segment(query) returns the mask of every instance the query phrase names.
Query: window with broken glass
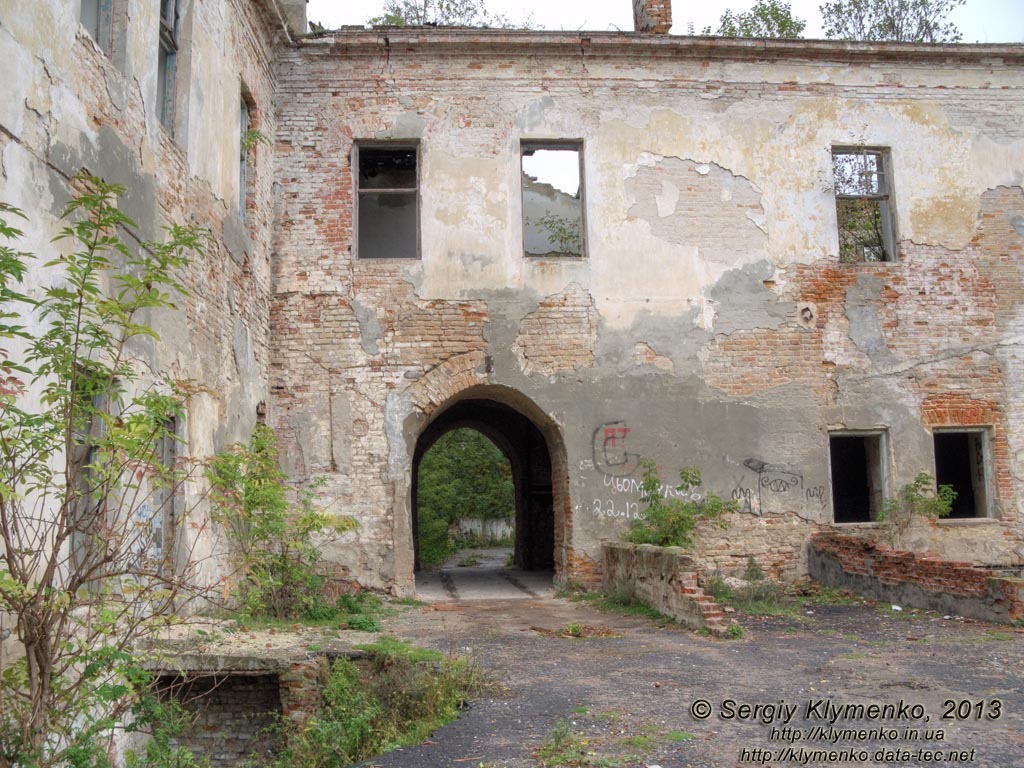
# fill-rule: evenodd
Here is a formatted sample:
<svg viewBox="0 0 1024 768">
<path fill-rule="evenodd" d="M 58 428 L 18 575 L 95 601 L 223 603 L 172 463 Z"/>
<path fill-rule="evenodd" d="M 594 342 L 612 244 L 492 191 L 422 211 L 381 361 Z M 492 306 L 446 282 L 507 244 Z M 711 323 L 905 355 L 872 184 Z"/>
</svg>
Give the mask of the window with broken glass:
<svg viewBox="0 0 1024 768">
<path fill-rule="evenodd" d="M 246 202 L 249 180 L 248 155 L 252 145 L 250 138 L 250 114 L 244 87 L 240 101 L 239 120 L 240 140 L 239 145 L 238 212 L 241 219 L 245 222 L 246 216 Z"/>
<path fill-rule="evenodd" d="M 896 260 L 896 241 L 891 191 L 889 150 L 874 148 L 833 148 L 832 155 L 839 244 L 839 259 L 845 263 L 884 262 Z"/>
<path fill-rule="evenodd" d="M 583 148 L 581 141 L 545 141 L 541 142 L 523 142 L 521 146 L 521 165 L 524 251 L 527 256 L 550 257 L 582 257 L 585 252 L 585 223 L 583 189 Z"/>
<path fill-rule="evenodd" d="M 174 112 L 176 61 L 179 48 L 179 15 L 178 0 L 161 0 L 161 15 L 159 29 L 159 43 L 157 107 L 161 123 L 169 130 L 173 131 L 174 123 Z"/>
<path fill-rule="evenodd" d="M 392 258 L 417 258 L 419 254 L 418 221 L 418 147 L 414 144 L 362 144 L 355 145 L 353 165 L 358 169 L 356 184 L 357 229 L 356 240 L 357 257 L 367 259 Z"/>
</svg>

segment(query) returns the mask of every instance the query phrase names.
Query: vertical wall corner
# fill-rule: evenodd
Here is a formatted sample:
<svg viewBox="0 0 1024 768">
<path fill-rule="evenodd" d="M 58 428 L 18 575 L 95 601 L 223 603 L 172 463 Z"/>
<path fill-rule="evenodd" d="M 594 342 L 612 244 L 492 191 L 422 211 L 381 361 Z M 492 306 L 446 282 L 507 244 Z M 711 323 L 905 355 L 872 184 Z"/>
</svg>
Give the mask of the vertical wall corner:
<svg viewBox="0 0 1024 768">
<path fill-rule="evenodd" d="M 634 28 L 635 32 L 641 32 L 659 34 L 668 34 L 672 24 L 672 17 L 671 0 L 633 0 Z"/>
</svg>

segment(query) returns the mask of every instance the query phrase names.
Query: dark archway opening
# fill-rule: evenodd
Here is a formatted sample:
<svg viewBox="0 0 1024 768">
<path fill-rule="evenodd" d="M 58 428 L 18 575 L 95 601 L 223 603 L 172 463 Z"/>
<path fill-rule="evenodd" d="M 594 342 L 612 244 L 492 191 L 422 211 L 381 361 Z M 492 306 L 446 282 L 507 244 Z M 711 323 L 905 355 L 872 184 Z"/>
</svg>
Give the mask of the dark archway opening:
<svg viewBox="0 0 1024 768">
<path fill-rule="evenodd" d="M 419 498 L 418 488 L 420 463 L 427 452 L 442 436 L 455 429 L 468 428 L 478 431 L 494 443 L 508 459 L 515 489 L 514 566 L 524 570 L 550 570 L 554 568 L 554 512 L 551 456 L 544 436 L 532 421 L 508 405 L 486 399 L 467 399 L 455 403 L 429 424 L 418 439 L 413 457 L 412 474 L 412 526 L 416 571 L 421 569 L 418 504 Z"/>
</svg>

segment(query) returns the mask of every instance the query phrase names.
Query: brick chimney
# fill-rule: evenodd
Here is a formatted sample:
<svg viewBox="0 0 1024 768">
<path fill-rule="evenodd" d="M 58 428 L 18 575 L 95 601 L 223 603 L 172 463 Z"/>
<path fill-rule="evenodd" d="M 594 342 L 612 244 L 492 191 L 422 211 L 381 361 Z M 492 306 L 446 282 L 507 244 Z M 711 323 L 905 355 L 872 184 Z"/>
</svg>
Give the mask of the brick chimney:
<svg viewBox="0 0 1024 768">
<path fill-rule="evenodd" d="M 634 31 L 658 34 L 668 34 L 672 24 L 671 0 L 633 0 L 634 20 Z"/>
</svg>

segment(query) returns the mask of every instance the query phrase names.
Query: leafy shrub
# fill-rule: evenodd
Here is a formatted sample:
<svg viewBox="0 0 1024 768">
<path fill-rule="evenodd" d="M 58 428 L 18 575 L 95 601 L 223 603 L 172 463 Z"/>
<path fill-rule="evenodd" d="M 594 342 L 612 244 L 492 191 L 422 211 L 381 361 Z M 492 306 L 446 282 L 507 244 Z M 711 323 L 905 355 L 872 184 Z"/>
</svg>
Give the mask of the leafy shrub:
<svg viewBox="0 0 1024 768">
<path fill-rule="evenodd" d="M 325 578 L 314 570 L 321 556 L 318 538 L 326 534 L 340 535 L 356 528 L 353 518 L 330 515 L 314 505 L 314 488 L 296 490 L 297 505 L 288 500 L 291 493 L 279 464 L 278 444 L 274 431 L 258 423 L 248 445 L 237 444 L 213 459 L 208 469 L 215 520 L 223 524 L 233 541 L 242 574 L 238 589 L 243 611 L 254 616 L 326 618 L 321 592 Z"/>
<path fill-rule="evenodd" d="M 394 638 L 383 638 L 379 643 L 358 647 L 371 655 L 370 664 L 339 657 L 327 668 L 321 708 L 301 727 L 285 728 L 285 748 L 268 765 L 272 768 L 340 768 L 401 746 L 420 742 L 440 726 L 455 719 L 467 700 L 482 689 L 483 682 L 476 670 L 464 660 L 442 660 L 439 653 L 415 647 Z"/>
<path fill-rule="evenodd" d="M 667 498 L 654 461 L 646 458 L 641 463 L 643 470 L 642 501 L 647 505 L 644 518 L 632 520 L 626 539 L 632 543 L 684 547 L 692 547 L 694 531 L 700 521 L 709 521 L 723 528 L 727 525 L 722 515 L 739 510 L 739 503 L 734 500 L 724 500 L 712 492 L 706 492 L 699 501 L 693 500 L 694 492 L 701 487 L 702 479 L 699 470 L 693 467 L 685 467 L 679 472 L 681 483 L 675 489 L 682 494 L 689 494 L 688 498 Z"/>
<path fill-rule="evenodd" d="M 348 618 L 347 623 L 350 630 L 369 632 L 376 632 L 380 631 L 380 624 L 376 616 L 365 614 L 356 614 Z"/>
<path fill-rule="evenodd" d="M 162 701 L 151 693 L 142 698 L 136 708 L 130 729 L 147 733 L 149 737 L 141 753 L 130 749 L 125 753 L 125 768 L 209 768 L 209 760 L 196 758 L 188 747 L 179 745 L 177 741 L 192 724 L 192 717 L 177 700 Z"/>
<path fill-rule="evenodd" d="M 140 242 L 122 233 L 141 229 L 118 206 L 125 189 L 82 172 L 68 182 L 75 195 L 62 213 L 58 234 L 40 255 L 19 250 L 21 211 L 0 201 L 0 611 L 17 630 L 18 653 L 0 664 L 0 766 L 102 766 L 108 763 L 108 747 L 144 691 L 135 681 L 131 649 L 188 598 L 204 592 L 195 576 L 198 558 L 187 541 L 162 524 L 178 490 L 197 466 L 187 455 L 166 460 L 177 440 L 174 427 L 194 386 L 145 369 L 135 357 L 140 342 L 155 343 L 159 337 L 148 321 L 174 312 L 174 299 L 185 291 L 181 280 L 193 258 L 202 256 L 210 242 L 208 231 L 170 225 L 158 242 Z M 192 504 L 175 509 L 179 531 L 185 527 Z M 28 276 L 32 288 L 20 291 Z"/>
<path fill-rule="evenodd" d="M 889 543 L 894 546 L 900 542 L 915 515 L 932 518 L 948 517 L 958 493 L 949 485 L 941 485 L 936 491 L 934 478 L 927 473 L 918 473 L 913 482 L 903 486 L 897 497 L 886 499 L 878 516 L 878 521 Z"/>
</svg>

